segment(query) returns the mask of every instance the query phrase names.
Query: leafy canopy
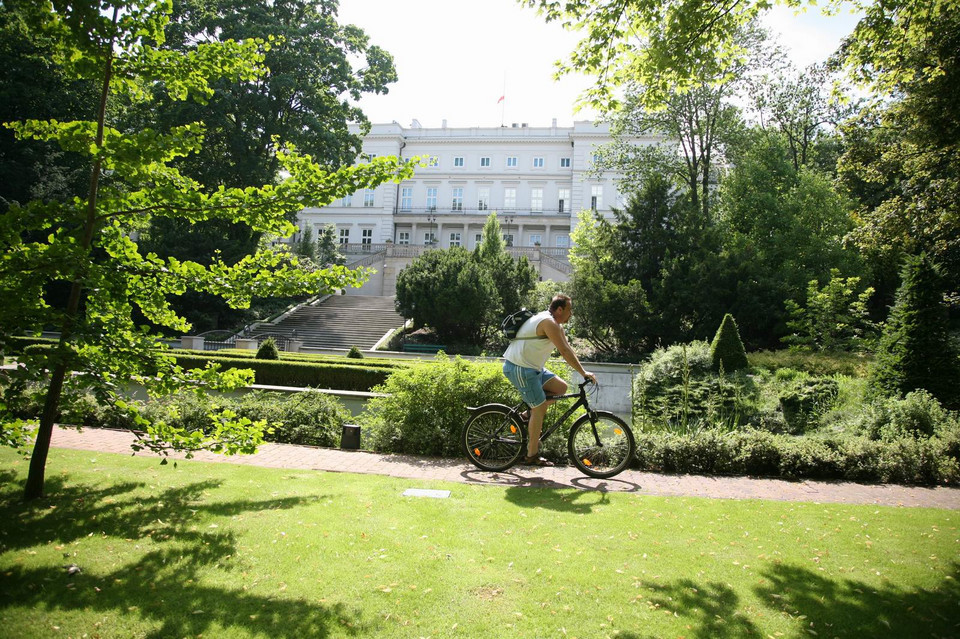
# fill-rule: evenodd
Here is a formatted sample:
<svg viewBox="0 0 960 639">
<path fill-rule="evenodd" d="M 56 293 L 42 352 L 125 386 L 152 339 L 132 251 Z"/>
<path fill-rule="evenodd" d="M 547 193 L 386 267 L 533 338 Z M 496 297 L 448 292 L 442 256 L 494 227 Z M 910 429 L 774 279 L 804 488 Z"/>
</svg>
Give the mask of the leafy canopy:
<svg viewBox="0 0 960 639">
<path fill-rule="evenodd" d="M 60 406 L 89 388 L 100 402 L 128 408 L 142 434 L 140 445 L 155 449 L 214 450 L 233 453 L 254 450 L 267 425 L 225 413 L 211 416 L 210 429 L 187 432 L 173 425 L 146 420 L 121 396 L 124 383 L 139 380 L 156 396 L 187 389 L 227 389 L 250 382 L 250 371 L 184 370 L 176 365 L 157 337 L 138 324 L 138 316 L 172 330 L 187 331 L 190 325 L 170 308 L 168 297 L 197 289 L 220 296 L 235 308 L 249 304 L 252 297 L 317 293 L 356 283 L 360 276 L 341 267 L 307 271 L 288 255 L 265 248 L 231 265 L 216 257 L 207 264 L 143 254 L 134 238 L 156 218 L 168 217 L 191 222 L 219 219 L 242 224 L 260 232 L 286 236 L 295 229 L 288 219 L 305 205 L 320 206 L 348 193 L 412 175 L 411 164 L 387 157 L 333 171 L 323 169 L 313 159 L 275 141 L 272 149 L 288 177 L 277 185 L 207 190 L 172 166 L 175 160 L 199 151 L 203 143 L 204 125 L 192 122 L 163 133 L 148 127 L 129 130 L 110 125 L 110 100 L 147 100 L 153 88 L 162 88 L 171 98 L 205 100 L 212 96 L 211 77 L 231 78 L 237 82 L 252 81 L 260 72 L 269 40 L 228 41 L 203 44 L 185 54 L 160 49 L 171 4 L 163 1 L 127 0 L 91 6 L 58 2 L 29 4 L 29 25 L 54 39 L 65 73 L 98 81 L 102 90 L 94 121 L 29 120 L 4 124 L 20 138 L 56 143 L 63 151 L 81 156 L 89 167 L 89 193 L 63 201 L 36 201 L 10 208 L 0 221 L 0 293 L 20 303 L 0 308 L 0 338 L 59 326 L 62 335 L 55 351 L 25 360 L 7 382 L 0 435 L 5 444 L 23 445 L 29 426 L 16 417 L 16 403 L 31 394 L 43 393 L 45 401 L 26 490 L 28 498 L 41 495 L 46 454 Z M 70 291 L 65 308 L 48 303 L 49 289 L 65 282 Z"/>
</svg>

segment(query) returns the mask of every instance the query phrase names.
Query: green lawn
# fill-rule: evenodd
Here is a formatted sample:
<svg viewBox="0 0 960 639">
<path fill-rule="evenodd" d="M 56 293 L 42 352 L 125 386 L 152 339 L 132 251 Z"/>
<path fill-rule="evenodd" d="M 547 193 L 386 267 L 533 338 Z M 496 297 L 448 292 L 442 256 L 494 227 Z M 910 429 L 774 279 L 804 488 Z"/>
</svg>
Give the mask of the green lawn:
<svg viewBox="0 0 960 639">
<path fill-rule="evenodd" d="M 154 459 L 61 450 L 52 450 L 47 470 L 49 498 L 25 505 L 19 495 L 27 462 L 2 449 L 0 465 L 0 635 L 6 637 L 408 637 L 960 637 L 960 513 L 944 510 L 658 497 L 539 488 L 496 488 L 323 472 L 289 471 L 187 462 L 162 466 Z M 402 497 L 410 487 L 451 490 L 449 499 Z M 71 563 L 83 572 L 68 576 Z"/>
</svg>

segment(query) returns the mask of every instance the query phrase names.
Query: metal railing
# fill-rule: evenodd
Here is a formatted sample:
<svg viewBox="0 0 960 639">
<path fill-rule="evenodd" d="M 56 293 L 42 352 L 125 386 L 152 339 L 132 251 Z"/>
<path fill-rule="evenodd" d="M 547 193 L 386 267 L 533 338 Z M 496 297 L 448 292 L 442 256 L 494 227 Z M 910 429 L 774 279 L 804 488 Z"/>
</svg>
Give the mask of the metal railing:
<svg viewBox="0 0 960 639">
<path fill-rule="evenodd" d="M 508 209 L 491 207 L 487 208 L 470 208 L 463 206 L 458 208 L 453 206 L 437 207 L 410 207 L 406 208 L 399 206 L 393 208 L 393 215 L 435 215 L 439 217 L 458 216 L 482 216 L 487 217 L 492 212 L 496 212 L 499 218 L 504 218 L 514 216 L 522 217 L 541 216 L 564 216 L 569 217 L 573 214 L 567 206 L 563 211 L 558 208 L 534 210 L 530 208 L 514 208 Z"/>
</svg>

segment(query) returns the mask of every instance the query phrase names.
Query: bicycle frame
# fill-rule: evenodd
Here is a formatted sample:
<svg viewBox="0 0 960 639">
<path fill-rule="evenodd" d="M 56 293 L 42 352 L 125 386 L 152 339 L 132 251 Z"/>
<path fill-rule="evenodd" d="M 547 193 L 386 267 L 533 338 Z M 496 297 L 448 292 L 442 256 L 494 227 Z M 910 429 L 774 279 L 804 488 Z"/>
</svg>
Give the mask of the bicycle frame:
<svg viewBox="0 0 960 639">
<path fill-rule="evenodd" d="M 547 400 L 557 400 L 571 398 L 578 398 L 578 400 L 558 419 L 550 426 L 542 429 L 539 442 L 542 442 L 562 425 L 580 408 L 584 408 L 587 414 L 595 412 L 590 409 L 589 402 L 585 388 L 591 382 L 584 382 L 578 385 L 580 392 L 567 394 L 556 396 L 547 396 Z M 530 406 L 523 400 L 522 402 L 511 409 L 512 412 L 519 422 L 524 421 L 520 418 L 521 408 L 524 407 L 530 411 Z"/>
</svg>

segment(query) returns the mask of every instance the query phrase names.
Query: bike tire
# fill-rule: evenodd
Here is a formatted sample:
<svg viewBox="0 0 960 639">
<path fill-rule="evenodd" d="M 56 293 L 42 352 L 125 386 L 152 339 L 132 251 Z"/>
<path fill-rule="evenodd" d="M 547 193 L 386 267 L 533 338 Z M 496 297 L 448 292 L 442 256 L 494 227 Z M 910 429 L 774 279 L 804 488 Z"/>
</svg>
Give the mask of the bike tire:
<svg viewBox="0 0 960 639">
<path fill-rule="evenodd" d="M 631 429 L 624 421 L 612 413 L 605 411 L 594 411 L 592 420 L 590 415 L 583 415 L 572 425 L 568 439 L 568 455 L 574 465 L 583 473 L 593 478 L 610 478 L 628 468 L 636 450 L 635 440 Z"/>
<path fill-rule="evenodd" d="M 478 408 L 463 426 L 461 437 L 461 443 L 465 454 L 474 465 L 484 471 L 502 471 L 508 469 L 518 461 L 526 446 L 526 428 L 511 413 L 509 409 L 501 405 Z"/>
</svg>

